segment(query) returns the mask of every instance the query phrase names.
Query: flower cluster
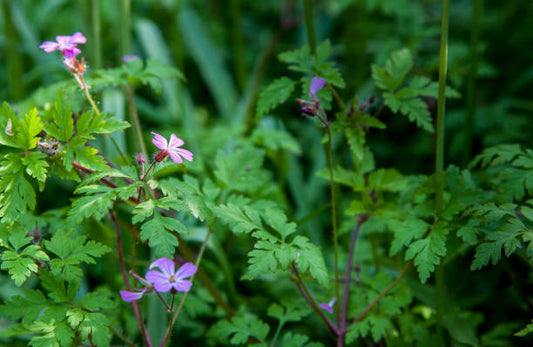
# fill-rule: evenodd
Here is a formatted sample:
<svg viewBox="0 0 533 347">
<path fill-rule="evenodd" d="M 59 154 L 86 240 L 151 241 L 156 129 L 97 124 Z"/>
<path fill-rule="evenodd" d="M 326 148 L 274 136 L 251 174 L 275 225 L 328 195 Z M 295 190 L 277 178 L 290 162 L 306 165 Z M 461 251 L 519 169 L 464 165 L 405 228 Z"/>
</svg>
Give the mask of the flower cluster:
<svg viewBox="0 0 533 347">
<path fill-rule="evenodd" d="M 186 279 L 196 273 L 197 267 L 191 263 L 186 263 L 176 270 L 174 262 L 172 260 L 165 258 L 160 258 L 152 263 L 149 268 L 149 270 L 144 279 L 132 273 L 132 275 L 145 285 L 145 287 L 134 292 L 121 290 L 120 295 L 124 301 L 129 302 L 138 300 L 148 293 L 155 289 L 158 292 L 188 292 L 192 286 L 192 282 Z M 157 267 L 160 271 L 152 270 Z"/>
<path fill-rule="evenodd" d="M 313 101 L 309 101 L 301 99 L 296 99 L 301 105 L 301 111 L 306 114 L 312 116 L 317 116 L 320 105 L 319 99 L 315 95 L 324 87 L 326 83 L 325 79 L 317 77 L 313 77 L 310 86 L 309 90 L 309 94 Z"/>
</svg>

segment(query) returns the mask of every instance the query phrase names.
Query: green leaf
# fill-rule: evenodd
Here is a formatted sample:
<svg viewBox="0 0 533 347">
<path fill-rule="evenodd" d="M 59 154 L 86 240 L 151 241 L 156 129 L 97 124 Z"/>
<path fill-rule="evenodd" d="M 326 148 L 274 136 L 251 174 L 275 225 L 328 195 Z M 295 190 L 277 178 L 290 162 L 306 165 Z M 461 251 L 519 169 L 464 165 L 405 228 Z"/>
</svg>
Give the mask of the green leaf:
<svg viewBox="0 0 533 347">
<path fill-rule="evenodd" d="M 21 157 L 11 153 L 6 155 L 1 163 L 0 170 L 0 219 L 3 224 L 11 224 L 18 220 L 20 216 L 26 213 L 26 211 L 34 209 L 36 204 L 36 195 L 32 185 L 25 179 L 23 166 Z"/>
<path fill-rule="evenodd" d="M 246 279 L 252 280 L 265 274 L 274 273 L 281 271 L 287 271 L 292 261 L 297 259 L 297 249 L 286 244 L 273 243 L 269 241 L 260 240 L 255 243 L 254 250 L 248 253 L 249 259 L 248 271 L 245 276 Z"/>
<path fill-rule="evenodd" d="M 45 241 L 45 245 L 47 249 L 58 257 L 51 260 L 50 263 L 51 272 L 55 275 L 59 275 L 67 281 L 73 281 L 77 282 L 81 281 L 82 271 L 80 265 L 83 263 L 95 264 L 94 258 L 100 257 L 104 254 L 110 252 L 110 248 L 100 243 L 93 241 L 86 241 L 85 236 L 68 236 L 62 231 L 56 231 L 50 241 Z"/>
<path fill-rule="evenodd" d="M 96 220 L 100 220 L 108 214 L 113 205 L 116 198 L 115 192 L 113 188 L 96 185 L 84 186 L 85 192 L 89 188 L 93 187 L 103 192 L 92 195 L 88 195 L 80 197 L 74 200 L 72 204 L 72 208 L 68 211 L 68 221 L 74 223 L 79 223 L 83 220 L 91 217 Z"/>
<path fill-rule="evenodd" d="M 44 126 L 44 129 L 48 135 L 52 136 L 62 142 L 68 142 L 74 134 L 74 115 L 69 106 L 69 102 L 64 95 L 61 90 L 57 93 L 56 101 L 45 116 L 47 121 Z"/>
<path fill-rule="evenodd" d="M 408 49 L 406 48 L 393 52 L 390 59 L 387 60 L 384 68 L 380 67 L 376 65 L 372 65 L 372 77 L 379 88 L 390 91 L 396 90 L 403 82 L 405 78 L 413 66 L 413 59 L 412 55 Z"/>
<path fill-rule="evenodd" d="M 75 336 L 73 331 L 68 327 L 64 321 L 57 323 L 53 320 L 49 322 L 39 321 L 33 322 L 30 328 L 33 333 L 40 334 L 40 336 L 32 337 L 29 345 L 36 347 L 53 347 L 68 346 L 72 345 Z"/>
<path fill-rule="evenodd" d="M 313 73 L 311 66 L 311 59 L 310 50 L 308 45 L 304 45 L 302 48 L 290 51 L 283 52 L 278 55 L 279 60 L 288 64 L 289 64 L 289 69 L 292 70 L 307 73 Z"/>
<path fill-rule="evenodd" d="M 17 320 L 22 318 L 23 323 L 27 324 L 37 320 L 41 314 L 49 305 L 45 297 L 41 291 L 37 290 L 24 290 L 22 295 L 16 295 L 9 298 L 4 304 L 0 306 L 0 316 L 8 317 Z"/>
<path fill-rule="evenodd" d="M 270 305 L 267 312 L 268 316 L 275 318 L 279 320 L 281 325 L 285 324 L 287 322 L 297 322 L 302 320 L 302 318 L 308 316 L 311 312 L 310 308 L 294 301 L 288 301 L 283 303 L 283 306 L 276 303 Z"/>
<path fill-rule="evenodd" d="M 532 319 L 532 323 L 529 324 L 524 328 L 514 334 L 516 336 L 522 337 L 527 335 L 533 332 L 533 321 Z"/>
<path fill-rule="evenodd" d="M 440 265 L 440 258 L 446 254 L 446 239 L 447 231 L 436 225 L 430 233 L 423 239 L 417 240 L 410 244 L 405 256 L 406 261 L 414 258 L 414 264 L 417 268 L 421 282 L 425 283 L 431 274 L 435 269 L 435 265 Z"/>
<path fill-rule="evenodd" d="M 319 45 L 316 49 L 316 54 L 311 57 L 311 63 L 314 69 L 314 72 L 319 76 L 325 79 L 329 83 L 339 88 L 345 88 L 345 83 L 339 70 L 333 62 L 326 61 L 331 58 L 332 54 L 331 44 L 329 40 L 326 40 Z"/>
<path fill-rule="evenodd" d="M 275 80 L 268 85 L 260 94 L 257 102 L 256 115 L 256 120 L 259 120 L 262 116 L 266 114 L 279 105 L 287 101 L 293 92 L 297 82 L 287 77 L 282 77 Z"/>
<path fill-rule="evenodd" d="M 182 181 L 174 178 L 166 179 L 160 181 L 160 187 L 164 194 L 175 200 L 181 199 L 186 209 L 195 217 L 203 221 L 207 218 L 209 221 L 214 214 L 208 206 L 210 198 L 203 192 L 197 179 L 189 175 L 185 175 Z M 215 195 L 218 195 L 218 187 L 215 192 Z"/>
<path fill-rule="evenodd" d="M 171 258 L 175 252 L 175 249 L 178 245 L 178 238 L 167 230 L 171 230 L 181 234 L 187 233 L 187 228 L 181 222 L 174 218 L 161 216 L 157 211 L 152 218 L 141 225 L 141 230 L 140 235 L 142 241 L 148 241 L 148 245 L 152 248 L 154 248 L 155 255 L 158 257 L 166 257 Z"/>
<path fill-rule="evenodd" d="M 212 326 L 208 333 L 208 337 L 225 342 L 229 340 L 231 344 L 235 345 L 242 344 L 246 344 L 250 338 L 254 338 L 263 343 L 266 343 L 266 337 L 270 329 L 268 325 L 260 320 L 255 315 L 247 314 L 242 317 L 238 316 L 231 319 L 231 321 L 225 320 L 217 322 L 216 324 Z"/>
<path fill-rule="evenodd" d="M 43 128 L 43 124 L 40 117 L 37 114 L 38 112 L 36 108 L 32 109 L 21 118 L 18 116 L 10 109 L 8 104 L 4 102 L 0 110 L 0 116 L 2 129 L 0 129 L 0 144 L 11 147 L 17 148 L 23 151 L 28 151 L 36 147 L 36 143 L 42 138 L 38 136 Z"/>
<path fill-rule="evenodd" d="M 281 347 L 319 347 L 323 346 L 323 344 L 318 342 L 311 342 L 309 341 L 309 337 L 304 335 L 298 334 L 294 334 L 290 332 L 284 334 L 283 337 L 281 344 Z"/>
<path fill-rule="evenodd" d="M 429 225 L 424 221 L 415 217 L 411 217 L 407 219 L 402 221 L 394 220 L 389 220 L 388 223 L 389 229 L 391 229 L 394 234 L 394 239 L 391 245 L 390 251 L 390 255 L 393 256 L 399 252 L 402 248 L 409 245 L 414 240 L 421 238 L 425 234 L 429 227 Z"/>
<path fill-rule="evenodd" d="M 303 236 L 296 236 L 291 245 L 297 246 L 296 259 L 296 264 L 300 271 L 308 273 L 322 285 L 326 286 L 328 282 L 328 273 L 323 256 L 320 250 L 316 245 L 312 244 L 308 238 Z"/>
<path fill-rule="evenodd" d="M 256 230 L 264 230 L 258 213 L 254 209 L 247 206 L 243 207 L 242 209 L 230 203 L 229 204 L 218 206 L 213 208 L 213 211 L 217 217 L 221 219 L 227 223 L 234 233 L 250 233 Z"/>
</svg>

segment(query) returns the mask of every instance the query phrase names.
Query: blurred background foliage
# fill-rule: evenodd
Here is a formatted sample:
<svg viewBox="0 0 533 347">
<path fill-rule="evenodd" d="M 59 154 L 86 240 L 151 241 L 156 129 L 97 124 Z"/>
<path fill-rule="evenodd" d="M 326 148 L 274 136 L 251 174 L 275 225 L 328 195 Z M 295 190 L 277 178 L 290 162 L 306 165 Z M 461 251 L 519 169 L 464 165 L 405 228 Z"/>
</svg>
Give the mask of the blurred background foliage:
<svg viewBox="0 0 533 347">
<path fill-rule="evenodd" d="M 261 88 L 280 76 L 293 74 L 276 57 L 281 52 L 298 48 L 308 43 L 301 1 L 291 0 L 248 1 L 244 0 L 100 0 L 0 0 L 0 100 L 6 100 L 23 111 L 32 106 L 54 101 L 57 88 L 71 76 L 56 55 L 44 53 L 38 46 L 44 41 L 81 30 L 89 39 L 82 49 L 89 68 L 88 73 L 121 65 L 124 56 L 132 55 L 180 68 L 185 78 L 163 80 L 160 93 L 146 86 L 138 86 L 134 96 L 148 144 L 150 135 L 148 129 L 162 129 L 179 134 L 200 161 L 189 169 L 198 172 L 211 161 L 219 148 L 228 148 L 234 135 L 255 128 L 255 104 Z M 528 126 L 533 112 L 533 1 L 458 0 L 451 3 L 448 81 L 463 97 L 448 101 L 446 125 L 446 163 L 463 167 L 486 147 L 505 143 L 518 143 L 529 149 L 533 145 Z M 407 46 L 414 55 L 416 73 L 437 79 L 441 8 L 440 0 L 313 0 L 316 41 L 330 40 L 336 61 L 346 81 L 346 88 L 338 92 L 346 101 L 355 96 L 362 102 L 377 92 L 370 76 L 370 64 L 383 64 L 393 51 Z M 274 167 L 274 176 L 286 194 L 284 203 L 292 207 L 293 219 L 298 221 L 314 242 L 324 242 L 323 226 L 328 224 L 326 182 L 314 174 L 327 165 L 319 130 L 312 122 L 299 116 L 299 104 L 290 102 L 261 119 L 261 126 L 288 130 L 305 150 L 299 155 L 269 151 L 266 166 Z M 387 131 L 370 131 L 367 140 L 375 155 L 377 167 L 394 167 L 404 174 L 431 174 L 434 170 L 434 136 L 419 130 L 405 119 L 384 110 L 379 118 L 387 125 Z M 128 95 L 120 88 L 108 88 L 95 96 L 102 108 L 126 120 L 132 115 L 127 105 Z M 248 245 L 229 237 L 224 246 L 236 274 L 243 273 Z M 258 295 L 260 283 L 239 281 L 237 290 L 229 284 L 228 293 L 237 295 L 229 301 L 240 302 L 240 296 Z M 44 193 L 43 203 L 60 206 L 58 195 L 67 200 L 72 188 L 58 185 Z M 141 148 L 132 131 L 118 140 L 132 157 Z M 487 285 L 486 295 L 496 299 L 502 273 L 496 271 Z M 209 273 L 216 273 L 218 266 L 216 255 L 209 255 L 203 264 Z M 324 223 L 305 223 L 322 212 Z M 428 108 L 436 114 L 436 100 L 426 99 Z M 193 320 L 182 328 L 202 331 Z M 261 296 L 247 301 L 262 307 Z M 103 152 L 110 158 L 114 154 L 103 143 Z M 92 278 L 97 278 L 106 269 L 96 268 Z M 289 290 L 285 284 L 276 287 L 279 293 Z M 513 326 L 502 330 L 513 333 L 519 327 Z M 192 301 L 207 294 L 201 290 Z M 303 90 L 293 97 L 306 96 L 307 92 Z"/>
</svg>

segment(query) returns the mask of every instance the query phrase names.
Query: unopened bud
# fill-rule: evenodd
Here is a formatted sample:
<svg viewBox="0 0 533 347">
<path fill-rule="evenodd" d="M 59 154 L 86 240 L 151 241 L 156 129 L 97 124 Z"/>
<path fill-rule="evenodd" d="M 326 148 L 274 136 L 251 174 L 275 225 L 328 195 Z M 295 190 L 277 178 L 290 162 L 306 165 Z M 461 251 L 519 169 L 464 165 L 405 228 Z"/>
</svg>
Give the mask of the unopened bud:
<svg viewBox="0 0 533 347">
<path fill-rule="evenodd" d="M 144 164 L 146 161 L 141 152 L 138 152 L 137 155 L 136 159 L 138 164 Z"/>
<path fill-rule="evenodd" d="M 155 159 L 156 162 L 161 162 L 165 160 L 169 154 L 170 153 L 166 150 L 162 150 L 156 154 Z"/>
</svg>

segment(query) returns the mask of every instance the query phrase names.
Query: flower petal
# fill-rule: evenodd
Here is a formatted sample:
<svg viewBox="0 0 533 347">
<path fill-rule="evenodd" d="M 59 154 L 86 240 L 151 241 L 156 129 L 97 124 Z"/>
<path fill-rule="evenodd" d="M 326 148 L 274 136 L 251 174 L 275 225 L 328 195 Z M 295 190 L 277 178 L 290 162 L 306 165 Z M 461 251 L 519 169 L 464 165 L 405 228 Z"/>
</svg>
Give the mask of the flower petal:
<svg viewBox="0 0 533 347">
<path fill-rule="evenodd" d="M 172 287 L 172 285 L 169 280 L 169 276 L 166 275 L 160 272 L 155 270 L 152 270 L 147 273 L 145 277 L 148 282 L 152 283 L 156 291 L 161 292 L 169 292 Z"/>
<path fill-rule="evenodd" d="M 331 314 L 333 314 L 334 310 L 333 310 L 332 306 L 331 306 L 327 303 L 320 303 L 319 306 L 323 309 L 330 313 Z"/>
<path fill-rule="evenodd" d="M 193 159 L 193 153 L 187 150 L 183 149 L 179 148 L 181 149 L 175 149 L 175 150 L 178 154 L 184 158 L 189 161 L 192 161 Z"/>
<path fill-rule="evenodd" d="M 44 50 L 45 52 L 49 53 L 59 49 L 59 45 L 55 42 L 47 41 L 45 41 L 38 47 Z"/>
<path fill-rule="evenodd" d="M 170 148 L 174 148 L 182 146 L 184 143 L 184 141 L 180 138 L 178 138 L 175 134 L 171 134 L 170 138 L 169 147 Z"/>
<path fill-rule="evenodd" d="M 192 285 L 192 282 L 188 280 L 178 280 L 172 284 L 172 287 L 177 291 L 184 292 L 188 292 L 190 289 Z"/>
<path fill-rule="evenodd" d="M 149 269 L 151 270 L 155 267 L 159 268 L 167 277 L 175 274 L 175 265 L 173 261 L 167 258 L 159 258 L 159 259 L 155 261 L 150 265 Z"/>
<path fill-rule="evenodd" d="M 177 281 L 181 280 L 181 279 L 189 277 L 195 274 L 197 270 L 197 267 L 193 264 L 189 262 L 181 266 L 177 272 L 176 273 L 176 277 Z"/>
<path fill-rule="evenodd" d="M 182 159 L 177 149 L 173 149 L 168 151 L 171 158 L 174 162 L 178 164 L 182 163 Z"/>
<path fill-rule="evenodd" d="M 168 149 L 168 144 L 166 139 L 162 136 L 154 132 L 151 133 L 154 135 L 154 139 L 152 141 L 155 146 L 160 149 Z"/>
<path fill-rule="evenodd" d="M 121 296 L 123 301 L 130 302 L 138 300 L 143 297 L 144 293 L 145 292 L 134 292 L 121 290 L 120 293 Z"/>
<path fill-rule="evenodd" d="M 325 86 L 326 82 L 325 79 L 317 77 L 313 77 L 310 87 L 309 92 L 310 96 L 314 95 Z"/>
<path fill-rule="evenodd" d="M 82 33 L 78 32 L 75 32 L 70 38 L 70 42 L 76 44 L 85 44 L 87 39 L 86 38 Z"/>
</svg>

